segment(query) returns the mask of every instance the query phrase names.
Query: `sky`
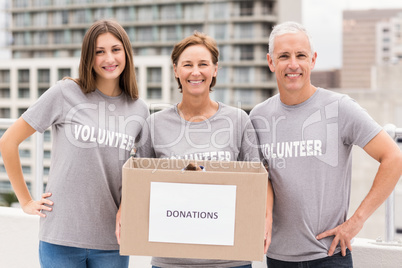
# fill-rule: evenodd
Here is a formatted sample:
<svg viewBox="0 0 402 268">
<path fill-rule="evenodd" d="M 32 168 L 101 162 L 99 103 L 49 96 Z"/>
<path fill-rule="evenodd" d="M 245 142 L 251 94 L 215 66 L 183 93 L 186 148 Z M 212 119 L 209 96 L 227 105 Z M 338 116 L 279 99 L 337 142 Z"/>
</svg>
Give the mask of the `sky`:
<svg viewBox="0 0 402 268">
<path fill-rule="evenodd" d="M 314 46 L 317 52 L 318 56 L 315 70 L 325 70 L 338 68 L 342 68 L 342 10 L 347 9 L 367 9 L 402 8 L 402 0 L 302 0 L 302 23 L 306 26 L 313 38 Z M 4 24 L 4 14 L 0 11 L 0 47 L 2 44 L 2 38 L 4 41 L 5 36 L 1 29 Z M 9 57 L 9 53 L 0 48 L 0 59 Z M 0 0 L 0 10 L 4 2 L 7 0 Z"/>
<path fill-rule="evenodd" d="M 328 70 L 342 67 L 342 10 L 349 10 L 376 9 L 390 9 L 394 8 L 398 9 L 402 9 L 402 0 L 302 0 L 302 22 L 309 32 L 313 39 L 314 47 L 318 55 L 315 70 Z"/>
</svg>

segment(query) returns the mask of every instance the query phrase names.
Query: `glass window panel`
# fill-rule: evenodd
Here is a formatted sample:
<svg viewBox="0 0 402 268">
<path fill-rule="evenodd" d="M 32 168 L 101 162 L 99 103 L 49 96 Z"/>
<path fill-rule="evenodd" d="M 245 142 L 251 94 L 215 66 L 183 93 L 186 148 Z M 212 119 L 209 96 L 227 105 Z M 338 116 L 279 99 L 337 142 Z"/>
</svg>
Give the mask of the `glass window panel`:
<svg viewBox="0 0 402 268">
<path fill-rule="evenodd" d="M 153 19 L 153 11 L 151 6 L 147 6 L 143 7 L 139 7 L 138 10 L 138 21 L 152 21 Z"/>
<path fill-rule="evenodd" d="M 27 69 L 20 69 L 22 70 L 18 70 L 18 82 L 21 83 L 29 83 L 29 70 Z"/>
<path fill-rule="evenodd" d="M 234 89 L 234 104 L 235 102 L 237 106 L 238 103 L 241 103 L 243 105 L 254 105 L 255 103 L 254 101 L 256 96 L 256 92 L 253 90 L 248 89 L 244 88 L 238 88 Z"/>
<path fill-rule="evenodd" d="M 0 108 L 0 118 L 10 118 L 11 116 L 11 112 L 10 108 Z"/>
<path fill-rule="evenodd" d="M 19 152 L 20 157 L 23 158 L 30 158 L 31 156 L 31 151 L 28 149 L 20 149 Z"/>
<path fill-rule="evenodd" d="M 254 36 L 254 31 L 253 24 L 251 23 L 244 23 L 240 24 L 235 24 L 234 31 L 235 29 L 235 38 L 238 39 L 246 39 L 253 38 Z"/>
<path fill-rule="evenodd" d="M 161 99 L 162 95 L 162 89 L 160 88 L 148 88 L 147 91 L 147 98 L 150 99 Z"/>
<path fill-rule="evenodd" d="M 144 42 L 148 42 L 153 41 L 152 27 L 139 27 L 137 31 L 137 41 Z"/>
<path fill-rule="evenodd" d="M 184 27 L 184 36 L 186 36 L 186 37 L 191 35 L 195 32 L 193 31 L 203 32 L 203 25 L 199 24 L 196 24 L 192 25 L 188 25 Z"/>
<path fill-rule="evenodd" d="M 22 166 L 22 170 L 24 174 L 31 174 L 31 166 L 23 165 Z"/>
<path fill-rule="evenodd" d="M 60 80 L 64 78 L 65 77 L 70 77 L 71 75 L 71 69 L 69 68 L 60 68 L 62 69 L 58 69 L 58 79 Z"/>
<path fill-rule="evenodd" d="M 212 3 L 210 4 L 209 15 L 209 19 L 214 20 L 218 18 L 222 19 L 226 19 L 229 18 L 229 9 L 230 11 L 228 4 L 230 3 L 223 2 L 219 2 L 217 3 Z"/>
<path fill-rule="evenodd" d="M 186 20 L 203 19 L 204 17 L 204 6 L 201 4 L 188 4 L 184 5 L 184 16 Z"/>
<path fill-rule="evenodd" d="M 234 82 L 237 83 L 249 83 L 253 81 L 254 81 L 253 67 L 235 67 L 234 70 Z"/>
<path fill-rule="evenodd" d="M 177 29 L 176 31 L 176 26 L 165 26 L 160 28 L 161 34 L 161 41 L 173 41 L 178 40 Z"/>
<path fill-rule="evenodd" d="M 147 68 L 147 79 L 148 83 L 159 83 L 163 80 L 161 80 L 162 73 L 162 69 L 157 67 L 153 68 Z"/>
<path fill-rule="evenodd" d="M 164 5 L 160 7 L 160 19 L 163 20 L 173 20 L 178 19 L 177 8 L 176 10 L 176 5 Z"/>
<path fill-rule="evenodd" d="M 212 24 L 214 25 L 210 25 L 210 31 L 211 37 L 212 37 L 217 40 L 223 40 L 227 39 L 228 34 L 227 25 L 225 24 Z"/>
<path fill-rule="evenodd" d="M 33 13 L 33 24 L 36 26 L 46 26 L 48 24 L 47 20 L 48 16 L 46 12 L 39 12 L 37 13 Z"/>
<path fill-rule="evenodd" d="M 44 141 L 46 142 L 50 142 L 51 140 L 51 134 L 50 130 L 46 130 L 44 133 Z"/>
<path fill-rule="evenodd" d="M 0 70 L 0 83 L 9 83 L 10 81 L 10 71 L 8 70 Z"/>
<path fill-rule="evenodd" d="M 19 117 L 29 108 L 18 108 L 18 117 Z"/>
<path fill-rule="evenodd" d="M 10 89 L 8 88 L 0 88 L 0 98 L 10 98 Z M 0 117 L 1 119 L 1 115 Z"/>
<path fill-rule="evenodd" d="M 19 88 L 18 91 L 18 98 L 23 99 L 29 99 L 29 88 L 21 87 L 23 88 Z"/>
<path fill-rule="evenodd" d="M 48 69 L 38 69 L 38 82 L 41 83 L 49 83 L 50 81 L 50 70 Z"/>
</svg>

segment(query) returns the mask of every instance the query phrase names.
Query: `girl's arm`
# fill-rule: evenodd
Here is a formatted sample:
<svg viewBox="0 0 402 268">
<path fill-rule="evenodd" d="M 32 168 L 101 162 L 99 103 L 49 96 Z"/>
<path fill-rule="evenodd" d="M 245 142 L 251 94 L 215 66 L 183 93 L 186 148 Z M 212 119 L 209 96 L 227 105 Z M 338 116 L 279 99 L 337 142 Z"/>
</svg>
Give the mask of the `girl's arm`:
<svg viewBox="0 0 402 268">
<path fill-rule="evenodd" d="M 27 187 L 22 171 L 19 153 L 19 146 L 23 141 L 34 133 L 35 133 L 35 129 L 30 126 L 21 116 L 4 134 L 0 140 L 0 150 L 9 179 L 22 208 L 25 213 L 45 217 L 45 214 L 41 213 L 41 210 L 51 211 L 53 209 L 49 206 L 53 205 L 53 202 L 47 199 L 52 194 L 48 193 L 43 194 L 41 199 L 37 201 L 34 201 L 31 196 Z"/>
</svg>

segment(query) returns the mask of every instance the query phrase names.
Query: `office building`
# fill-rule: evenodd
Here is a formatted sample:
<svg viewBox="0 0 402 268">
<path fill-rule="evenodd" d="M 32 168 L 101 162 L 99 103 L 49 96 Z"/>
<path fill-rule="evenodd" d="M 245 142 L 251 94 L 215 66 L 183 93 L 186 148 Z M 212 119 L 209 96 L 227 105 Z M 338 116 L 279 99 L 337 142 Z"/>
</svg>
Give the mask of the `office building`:
<svg viewBox="0 0 402 268">
<path fill-rule="evenodd" d="M 255 105 L 275 93 L 276 89 L 275 76 L 269 71 L 266 60 L 266 54 L 268 50 L 268 38 L 273 25 L 286 20 L 301 21 L 301 0 L 212 0 L 197 1 L 183 0 L 22 0 L 9 1 L 7 11 L 11 19 L 8 29 L 12 37 L 9 46 L 12 60 L 0 62 L 0 118 L 16 118 L 26 110 L 46 89 L 64 76 L 76 77 L 82 39 L 88 27 L 96 20 L 104 18 L 115 18 L 126 30 L 132 43 L 141 97 L 153 108 L 178 102 L 181 97 L 174 79 L 169 58 L 173 45 L 196 30 L 206 33 L 216 39 L 220 50 L 219 68 L 217 83 L 212 94 L 212 98 L 248 111 Z M 21 146 L 20 153 L 23 159 L 23 168 L 29 185 L 35 173 L 33 162 L 34 154 L 34 140 L 30 139 Z M 44 165 L 45 181 L 50 163 L 50 133 L 45 132 L 45 145 Z M 4 167 L 0 161 L 0 193 L 11 190 Z M 1 126 L 3 133 L 7 126 Z"/>
<path fill-rule="evenodd" d="M 379 64 L 388 63 L 400 59 L 402 48 L 401 37 L 402 33 L 401 20 L 402 9 L 383 9 L 379 10 L 348 10 L 343 12 L 343 64 L 341 75 L 341 87 L 347 89 L 369 89 L 376 85 L 371 80 L 373 74 L 375 74 L 374 65 Z"/>
</svg>

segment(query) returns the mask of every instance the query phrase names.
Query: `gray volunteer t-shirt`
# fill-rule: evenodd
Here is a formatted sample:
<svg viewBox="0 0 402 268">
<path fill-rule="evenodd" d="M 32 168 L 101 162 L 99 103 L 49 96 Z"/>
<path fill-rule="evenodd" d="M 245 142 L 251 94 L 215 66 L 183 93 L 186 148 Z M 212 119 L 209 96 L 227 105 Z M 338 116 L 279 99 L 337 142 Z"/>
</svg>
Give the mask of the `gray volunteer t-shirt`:
<svg viewBox="0 0 402 268">
<path fill-rule="evenodd" d="M 273 219 L 272 240 L 267 254 L 270 258 L 286 261 L 305 261 L 327 257 L 327 253 L 334 237 L 317 240 L 316 236 L 341 224 L 346 221 L 349 206 L 351 179 L 351 151 L 353 145 L 364 146 L 381 131 L 381 127 L 353 100 L 348 96 L 319 88 L 312 97 L 299 105 L 289 106 L 282 103 L 278 94 L 256 106 L 249 114 L 257 133 L 263 159 L 269 166 L 269 174 L 273 186 L 275 198 L 273 212 Z M 340 251 L 339 246 L 335 252 Z"/>
<path fill-rule="evenodd" d="M 219 103 L 219 109 L 213 116 L 206 120 L 199 122 L 189 122 L 180 117 L 177 110 L 177 105 L 151 115 L 143 129 L 142 140 L 139 145 L 137 153 L 138 157 L 168 158 L 183 159 L 206 160 L 239 161 L 260 161 L 258 150 L 256 144 L 256 136 L 247 114 L 242 110 Z M 214 260 L 187 259 L 152 257 L 152 265 L 165 268 L 174 267 L 233 267 L 250 264 L 252 262 L 246 261 Z"/>
<path fill-rule="evenodd" d="M 123 93 L 116 97 L 110 97 L 103 94 L 98 90 L 92 93 L 84 94 L 81 89 L 74 81 L 67 79 L 58 82 L 41 96 L 21 117 L 36 130 L 41 133 L 51 126 L 53 143 L 52 147 L 51 166 L 46 191 L 53 193 L 49 199 L 54 200 L 53 210 L 49 212 L 44 211 L 46 218 L 41 218 L 39 239 L 49 243 L 68 246 L 106 250 L 115 250 L 119 248 L 115 235 L 115 218 L 121 199 L 122 167 L 137 139 L 143 124 L 149 113 L 147 106 L 142 100 L 132 100 L 128 95 Z"/>
</svg>

